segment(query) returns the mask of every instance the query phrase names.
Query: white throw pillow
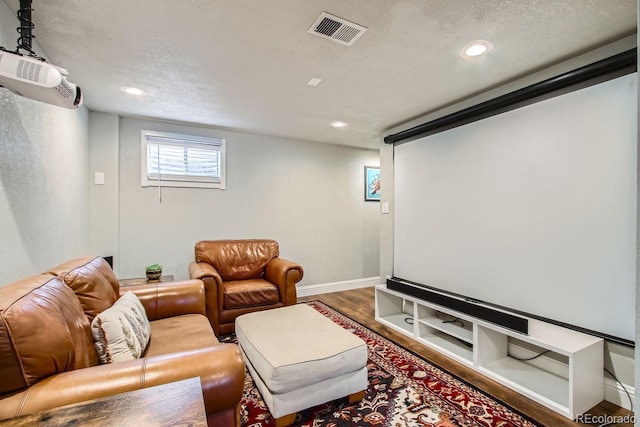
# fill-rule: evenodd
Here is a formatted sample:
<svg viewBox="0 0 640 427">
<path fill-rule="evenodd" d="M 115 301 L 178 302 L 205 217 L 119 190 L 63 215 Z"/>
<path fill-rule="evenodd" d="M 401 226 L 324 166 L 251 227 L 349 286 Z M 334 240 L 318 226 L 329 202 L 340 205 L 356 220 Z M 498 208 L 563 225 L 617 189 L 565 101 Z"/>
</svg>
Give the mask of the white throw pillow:
<svg viewBox="0 0 640 427">
<path fill-rule="evenodd" d="M 141 357 L 148 344 L 150 337 L 150 324 L 143 306 L 138 297 L 131 292 L 126 292 L 108 309 L 97 315 L 91 323 L 91 328 L 95 346 L 101 363 L 110 363 L 136 359 Z"/>
</svg>

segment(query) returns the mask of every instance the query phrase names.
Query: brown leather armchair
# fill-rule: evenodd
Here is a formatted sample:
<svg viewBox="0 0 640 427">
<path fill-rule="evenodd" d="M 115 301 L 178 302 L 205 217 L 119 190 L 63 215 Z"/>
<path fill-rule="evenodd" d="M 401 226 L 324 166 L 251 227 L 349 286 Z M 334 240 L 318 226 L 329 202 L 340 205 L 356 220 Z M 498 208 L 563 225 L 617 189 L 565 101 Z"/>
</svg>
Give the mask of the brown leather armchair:
<svg viewBox="0 0 640 427">
<path fill-rule="evenodd" d="M 206 298 L 206 314 L 217 336 L 234 332 L 235 319 L 242 314 L 291 305 L 297 303 L 296 284 L 303 278 L 303 268 L 294 262 L 279 258 L 279 244 L 273 240 L 211 240 L 197 242 L 195 246 L 195 261 L 189 265 L 190 278 L 204 281 Z"/>
</svg>

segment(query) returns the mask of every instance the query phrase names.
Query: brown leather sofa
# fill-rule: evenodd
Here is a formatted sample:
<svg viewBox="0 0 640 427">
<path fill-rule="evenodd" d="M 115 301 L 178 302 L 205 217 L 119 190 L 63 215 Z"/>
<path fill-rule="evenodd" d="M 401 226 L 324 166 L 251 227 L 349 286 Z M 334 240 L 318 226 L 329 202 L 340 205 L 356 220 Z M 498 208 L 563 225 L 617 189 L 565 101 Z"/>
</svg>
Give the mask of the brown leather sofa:
<svg viewBox="0 0 640 427">
<path fill-rule="evenodd" d="M 203 283 L 199 280 L 139 285 L 121 288 L 108 264 L 101 257 L 75 259 L 54 268 L 45 274 L 34 276 L 0 287 L 0 420 L 83 401 L 194 377 L 200 378 L 208 422 L 211 426 L 240 426 L 240 403 L 244 382 L 244 363 L 235 344 L 219 344 L 205 315 L 205 296 Z M 114 303 L 125 291 L 131 291 L 139 297 L 151 324 L 151 339 L 142 358 L 121 362 L 99 365 L 90 328 L 91 319 Z"/>
<path fill-rule="evenodd" d="M 189 265 L 190 278 L 203 280 L 205 287 L 207 316 L 217 335 L 234 332 L 236 318 L 242 314 L 296 304 L 297 300 L 296 285 L 303 277 L 303 270 L 300 265 L 279 257 L 279 244 L 273 240 L 206 240 L 197 242 L 195 246 L 195 261 Z"/>
</svg>

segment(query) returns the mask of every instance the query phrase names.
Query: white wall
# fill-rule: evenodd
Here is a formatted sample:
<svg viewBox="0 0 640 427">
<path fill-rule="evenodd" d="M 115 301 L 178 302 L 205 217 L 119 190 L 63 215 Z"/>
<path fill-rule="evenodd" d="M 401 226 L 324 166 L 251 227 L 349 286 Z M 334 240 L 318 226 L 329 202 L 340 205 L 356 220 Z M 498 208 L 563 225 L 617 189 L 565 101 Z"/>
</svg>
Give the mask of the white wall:
<svg viewBox="0 0 640 427">
<path fill-rule="evenodd" d="M 90 180 L 89 191 L 89 213 L 90 217 L 89 250 L 91 254 L 114 257 L 114 269 L 117 269 L 119 244 L 119 212 L 118 207 L 119 193 L 119 147 L 117 143 L 119 136 L 119 116 L 112 114 L 96 112 L 90 112 L 89 117 L 89 150 L 90 154 L 89 171 Z M 105 175 L 104 184 L 98 185 L 94 184 L 96 171 Z"/>
<path fill-rule="evenodd" d="M 87 247 L 88 217 L 88 134 L 88 111 L 83 106 L 78 110 L 69 110 L 16 96 L 0 87 L 0 234 L 2 242 L 0 246 L 0 285 L 28 276 L 40 273 L 58 263 L 83 254 Z M 0 2 L 0 45 L 10 49 L 15 48 L 17 19 L 4 2 Z M 43 54 L 38 46 L 34 45 L 37 52 Z"/>
<path fill-rule="evenodd" d="M 572 59 L 558 64 L 486 92 L 462 102 L 450 105 L 424 115 L 408 122 L 398 125 L 383 132 L 382 137 L 402 131 L 423 123 L 446 115 L 552 77 L 635 47 L 638 38 L 634 35 L 604 47 Z M 382 215 L 380 235 L 380 248 L 386 248 L 393 247 L 394 238 L 393 223 L 394 202 L 393 157 L 393 148 L 381 141 L 381 155 L 382 201 L 391 203 L 391 215 Z M 638 364 L 633 358 L 633 349 L 614 343 L 606 343 L 605 350 L 605 367 L 614 373 L 626 386 L 633 394 L 635 385 L 640 385 L 634 378 L 636 372 L 640 371 Z M 627 396 L 622 389 L 618 390 L 614 380 L 607 378 L 605 386 L 605 398 L 610 401 L 626 407 L 630 406 Z M 393 274 L 393 250 L 381 250 L 380 269 L 382 277 Z M 640 330 L 636 329 L 636 336 L 640 336 Z"/>
<path fill-rule="evenodd" d="M 379 202 L 364 202 L 364 165 L 379 165 L 379 151 L 233 132 L 193 126 L 121 117 L 119 121 L 117 146 L 118 156 L 117 179 L 107 172 L 104 192 L 109 193 L 108 185 L 118 180 L 117 202 L 109 195 L 92 218 L 110 229 L 118 229 L 116 268 L 119 277 L 141 277 L 146 265 L 157 262 L 164 266 L 164 273 L 186 279 L 188 266 L 193 259 L 194 244 L 199 240 L 233 238 L 272 238 L 280 243 L 281 256 L 301 264 L 306 272 L 300 286 L 358 279 L 379 276 Z M 225 138 L 227 142 L 227 189 L 163 188 L 161 203 L 157 187 L 142 188 L 140 184 L 140 135 L 142 129 Z M 97 168 L 115 170 L 110 159 L 115 149 L 106 149 L 105 132 L 92 132 L 92 164 Z M 114 133 L 112 117 L 106 114 L 91 113 L 91 123 L 107 129 L 110 136 Z M 101 255 L 108 255 L 112 243 L 107 239 L 102 247 L 98 243 L 94 249 Z M 115 209 L 119 213 L 116 221 L 110 213 Z M 92 229 L 100 226 L 92 221 Z"/>
</svg>

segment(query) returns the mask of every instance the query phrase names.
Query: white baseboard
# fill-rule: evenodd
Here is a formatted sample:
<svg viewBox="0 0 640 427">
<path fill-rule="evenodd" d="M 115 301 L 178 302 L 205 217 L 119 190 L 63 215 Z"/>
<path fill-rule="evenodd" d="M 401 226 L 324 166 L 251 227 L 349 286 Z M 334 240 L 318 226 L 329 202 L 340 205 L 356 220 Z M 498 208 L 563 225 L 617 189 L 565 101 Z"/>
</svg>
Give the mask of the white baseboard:
<svg viewBox="0 0 640 427">
<path fill-rule="evenodd" d="M 336 292 L 367 287 L 375 286 L 381 283 L 379 275 L 378 277 L 373 277 L 335 282 L 302 286 L 297 287 L 297 297 L 305 297 L 327 293 Z"/>
<path fill-rule="evenodd" d="M 626 409 L 631 410 L 629 398 L 624 390 L 618 382 L 609 377 L 605 377 L 604 386 L 605 387 L 604 394 L 604 399 L 609 402 L 613 403 Z M 636 402 L 635 401 L 635 388 L 629 385 L 625 384 L 624 386 L 631 397 L 632 401 Z"/>
</svg>

